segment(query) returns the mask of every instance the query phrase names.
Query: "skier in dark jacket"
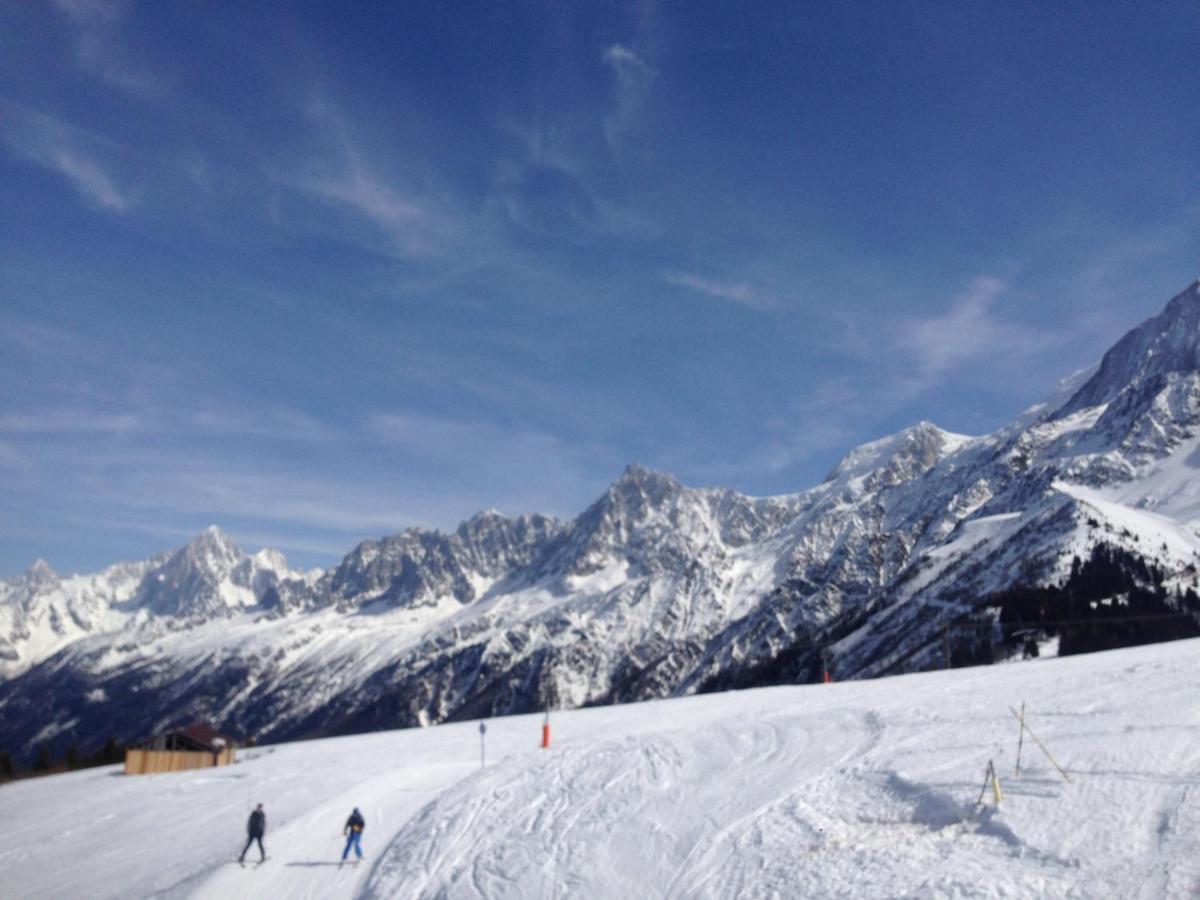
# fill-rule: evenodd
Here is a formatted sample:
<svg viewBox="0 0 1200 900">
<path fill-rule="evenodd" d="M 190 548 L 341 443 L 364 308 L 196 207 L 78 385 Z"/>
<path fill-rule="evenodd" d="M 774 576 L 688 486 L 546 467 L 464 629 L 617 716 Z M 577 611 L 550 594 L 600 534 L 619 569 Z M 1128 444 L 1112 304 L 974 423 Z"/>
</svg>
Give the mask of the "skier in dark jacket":
<svg viewBox="0 0 1200 900">
<path fill-rule="evenodd" d="M 354 808 L 344 827 L 344 833 L 348 838 L 343 852 L 342 861 L 346 861 L 352 846 L 356 853 L 357 859 L 363 859 L 363 853 L 361 847 L 361 834 L 365 827 L 365 821 L 358 808 Z"/>
<path fill-rule="evenodd" d="M 245 855 L 253 842 L 257 841 L 260 854 L 260 862 L 265 861 L 265 850 L 263 846 L 262 839 L 265 833 L 266 821 L 263 805 L 259 803 L 249 817 L 247 825 L 248 840 L 239 858 L 239 862 L 244 862 Z"/>
</svg>

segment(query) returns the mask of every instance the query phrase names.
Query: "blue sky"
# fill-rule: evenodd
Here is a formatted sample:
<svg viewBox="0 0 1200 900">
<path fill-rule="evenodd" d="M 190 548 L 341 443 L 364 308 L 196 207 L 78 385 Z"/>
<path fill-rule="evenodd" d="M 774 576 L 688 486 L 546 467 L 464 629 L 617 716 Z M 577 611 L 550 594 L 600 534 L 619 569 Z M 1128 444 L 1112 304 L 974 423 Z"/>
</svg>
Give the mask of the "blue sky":
<svg viewBox="0 0 1200 900">
<path fill-rule="evenodd" d="M 40 556 L 65 573 L 155 553 L 216 522 L 249 549 L 275 545 L 300 565 L 329 565 L 359 540 L 416 525 L 450 528 L 479 508 L 575 515 L 633 460 L 671 472 L 690 485 L 726 485 L 757 494 L 792 492 L 816 484 L 850 447 L 923 419 L 966 434 L 991 431 L 1087 363 L 1200 274 L 1200 82 L 1193 74 L 1200 16 L 1194 3 L 396 4 L 168 4 L 59 0 L 0 6 L 0 577 L 18 573 Z"/>
</svg>

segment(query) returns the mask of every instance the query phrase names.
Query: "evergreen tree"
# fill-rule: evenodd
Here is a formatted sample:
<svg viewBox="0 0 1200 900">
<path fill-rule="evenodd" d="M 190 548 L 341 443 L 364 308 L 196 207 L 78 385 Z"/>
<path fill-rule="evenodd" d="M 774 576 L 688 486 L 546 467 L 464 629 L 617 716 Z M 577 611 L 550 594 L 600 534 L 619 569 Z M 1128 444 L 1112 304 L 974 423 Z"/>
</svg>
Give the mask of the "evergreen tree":
<svg viewBox="0 0 1200 900">
<path fill-rule="evenodd" d="M 73 742 L 67 748 L 65 754 L 65 763 L 68 769 L 74 769 L 78 768 L 80 763 L 79 750 L 77 744 Z"/>
<path fill-rule="evenodd" d="M 44 743 L 39 746 L 33 769 L 38 772 L 45 772 L 49 770 L 51 766 L 51 758 L 48 744 Z"/>
<path fill-rule="evenodd" d="M 15 773 L 14 765 L 10 754 L 6 751 L 0 751 L 0 777 L 7 779 L 11 779 Z"/>
<path fill-rule="evenodd" d="M 106 741 L 101 752 L 101 764 L 113 764 L 121 761 L 121 752 L 113 738 L 109 737 Z"/>
</svg>

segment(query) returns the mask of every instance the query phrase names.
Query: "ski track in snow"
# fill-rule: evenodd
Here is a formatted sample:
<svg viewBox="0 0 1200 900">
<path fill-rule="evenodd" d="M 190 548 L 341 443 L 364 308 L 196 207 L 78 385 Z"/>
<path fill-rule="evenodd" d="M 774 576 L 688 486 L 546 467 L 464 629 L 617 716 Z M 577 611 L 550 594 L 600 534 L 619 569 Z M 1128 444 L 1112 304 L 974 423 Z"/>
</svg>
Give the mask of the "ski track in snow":
<svg viewBox="0 0 1200 900">
<path fill-rule="evenodd" d="M 0 897 L 393 898 L 613 897 L 1049 898 L 1185 898 L 1200 895 L 1200 666 L 1200 640 L 1086 656 L 841 684 L 775 688 L 555 714 L 553 748 L 538 751 L 539 716 L 492 719 L 488 729 L 488 767 L 480 770 L 478 725 L 468 723 L 251 749 L 234 767 L 136 778 L 105 768 L 0 787 Z M 268 814 L 266 864 L 237 866 L 248 811 L 261 800 Z M 1014 777 L 1017 728 L 1007 707 L 1024 701 L 1030 725 L 1072 776 L 1066 784 L 1029 738 L 1024 743 L 1021 778 Z M 343 823 L 354 805 L 366 815 L 365 863 L 339 868 Z M 989 758 L 1002 776 L 1003 802 L 975 807 Z"/>
</svg>

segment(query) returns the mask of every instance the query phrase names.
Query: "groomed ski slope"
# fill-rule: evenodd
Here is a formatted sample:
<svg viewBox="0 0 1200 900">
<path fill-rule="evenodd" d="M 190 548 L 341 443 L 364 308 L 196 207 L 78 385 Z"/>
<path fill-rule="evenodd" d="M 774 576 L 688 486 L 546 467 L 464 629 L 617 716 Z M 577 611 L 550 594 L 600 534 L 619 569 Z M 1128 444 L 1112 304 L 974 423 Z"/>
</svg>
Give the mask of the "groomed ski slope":
<svg viewBox="0 0 1200 900">
<path fill-rule="evenodd" d="M 1185 898 L 1200 892 L 1200 640 L 1091 655 L 834 685 L 775 688 L 556 714 L 551 750 L 539 750 L 540 717 L 512 717 L 488 722 L 488 766 L 480 770 L 477 722 L 245 750 L 236 767 L 139 778 L 105 768 L 0 787 L 0 897 L 406 898 L 601 897 L 970 897 Z M 238 867 L 246 817 L 255 801 L 266 804 L 268 863 Z M 1072 777 L 1066 784 L 1030 739 L 1024 742 L 1022 777 L 1014 778 L 1018 729 L 1008 708 L 1024 701 L 1030 725 Z M 354 805 L 367 816 L 364 864 L 339 868 L 341 826 Z M 989 758 L 1002 776 L 1003 801 L 975 808 Z"/>
</svg>

